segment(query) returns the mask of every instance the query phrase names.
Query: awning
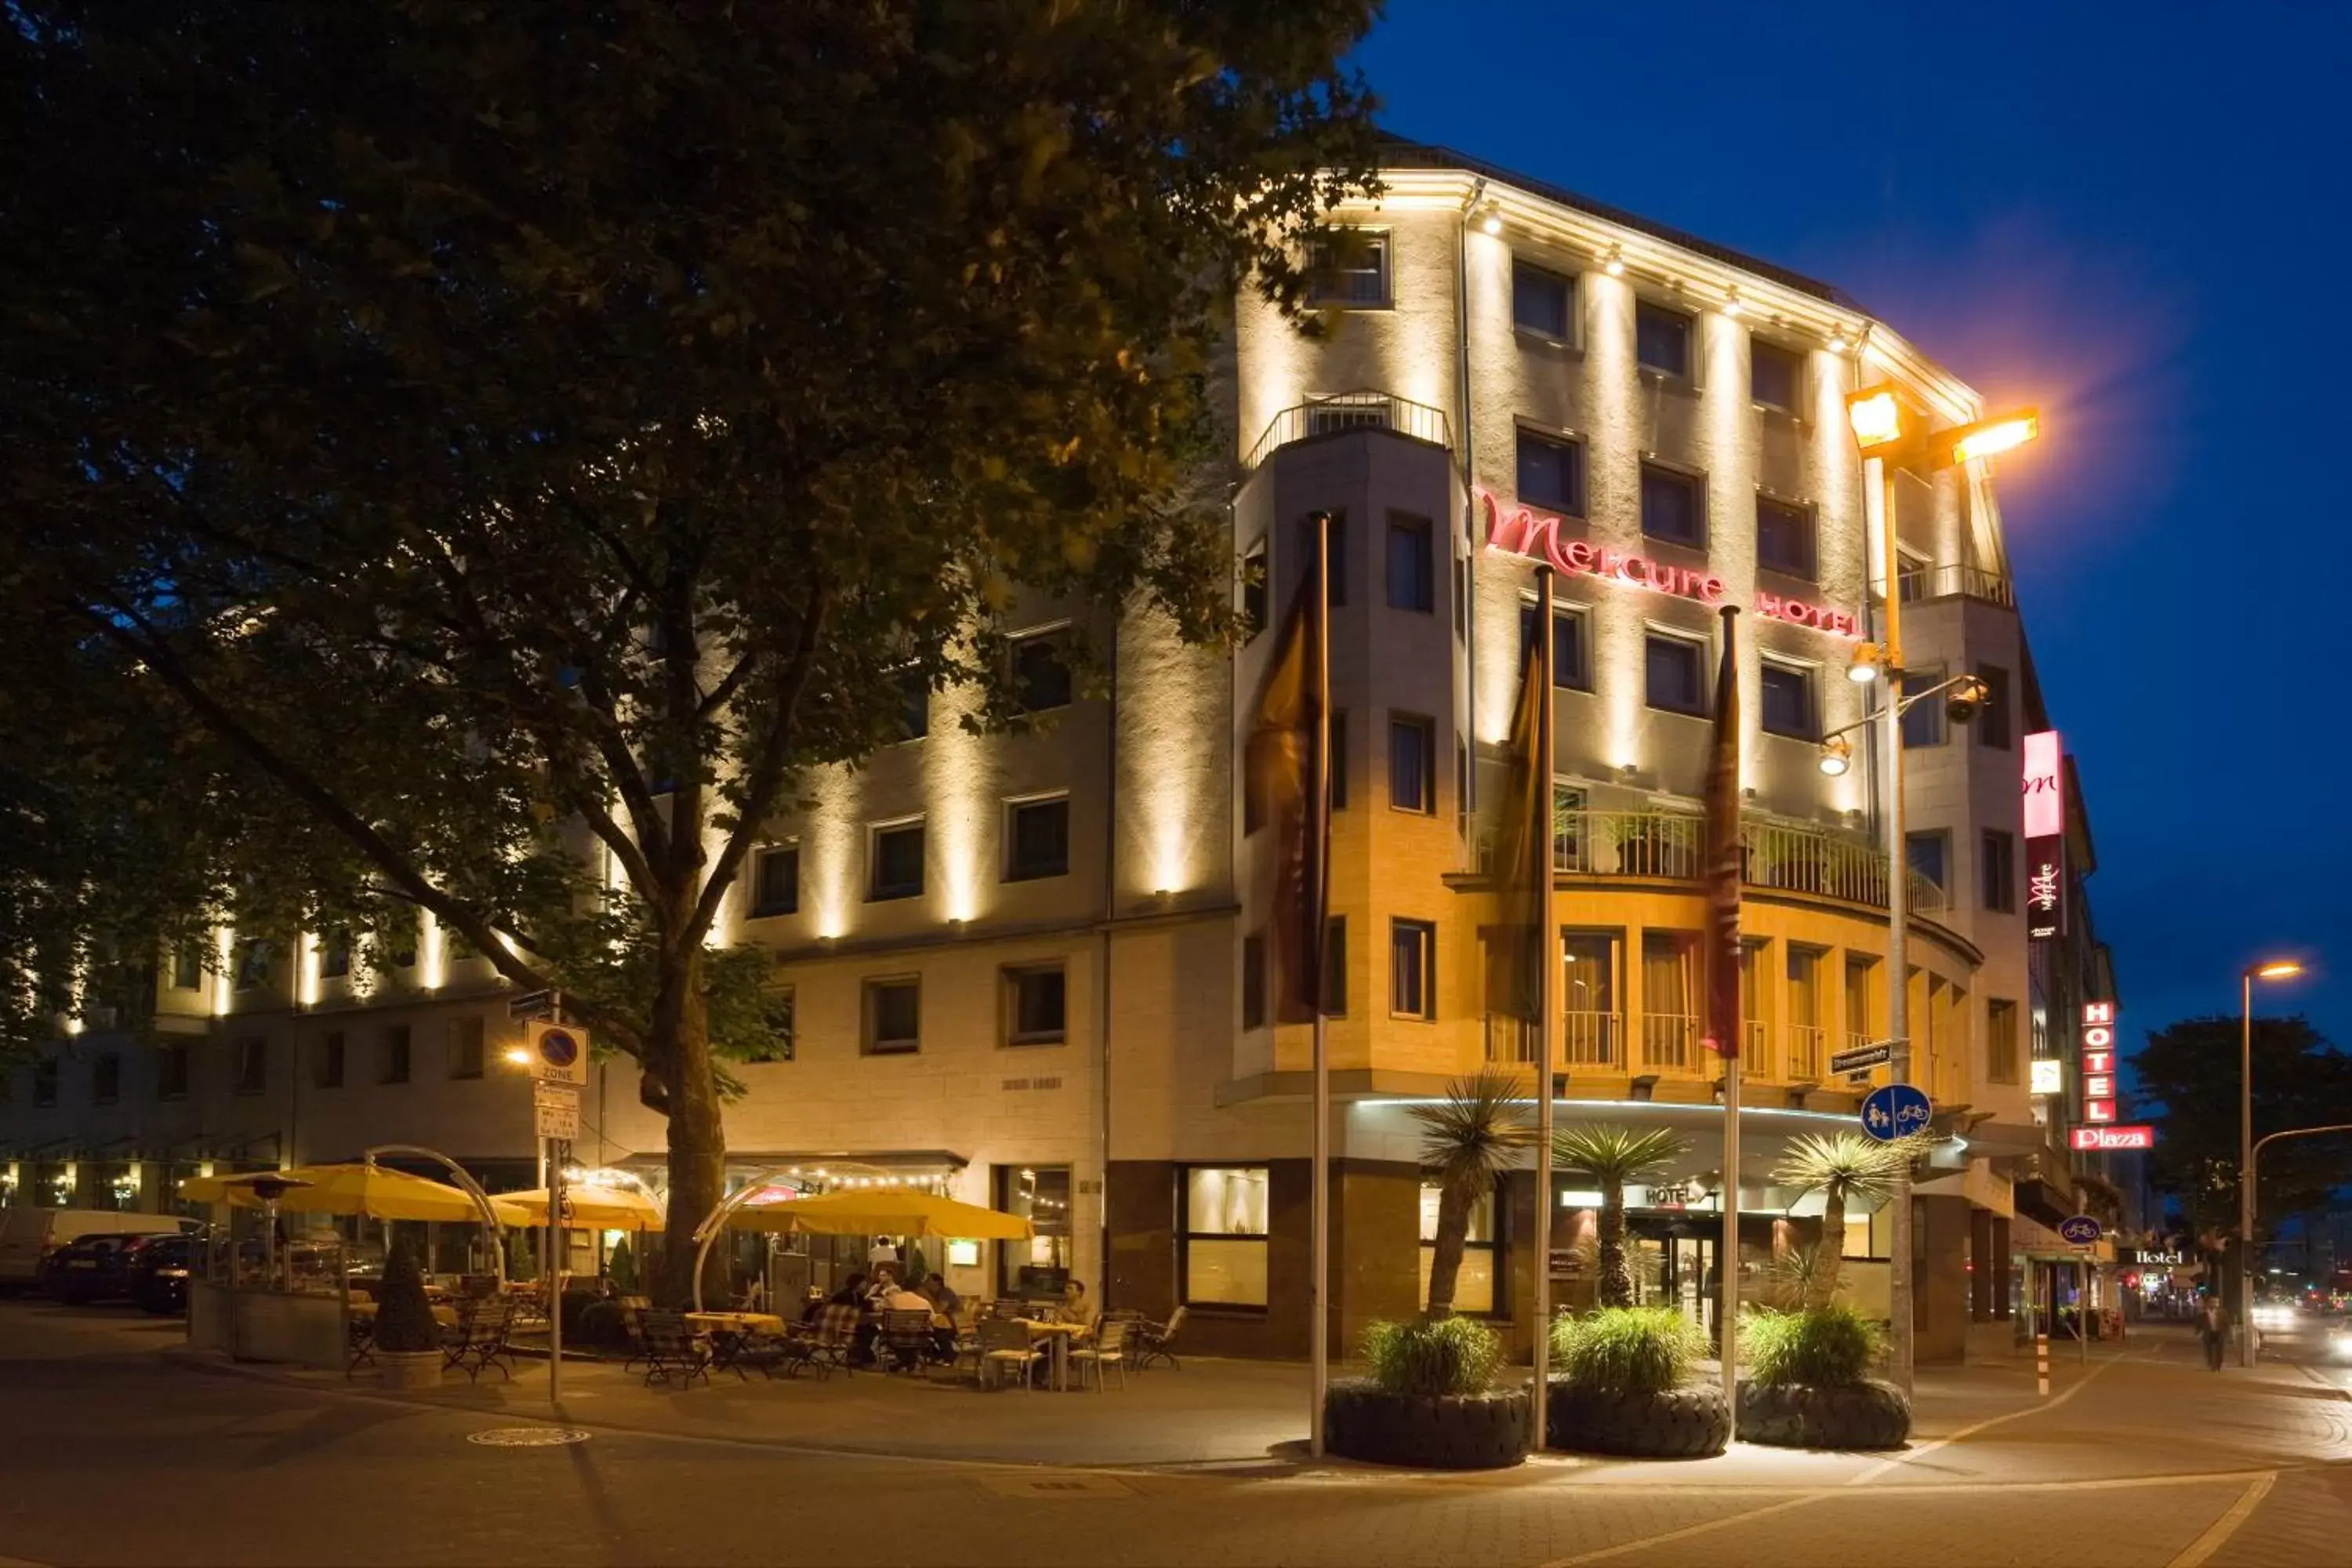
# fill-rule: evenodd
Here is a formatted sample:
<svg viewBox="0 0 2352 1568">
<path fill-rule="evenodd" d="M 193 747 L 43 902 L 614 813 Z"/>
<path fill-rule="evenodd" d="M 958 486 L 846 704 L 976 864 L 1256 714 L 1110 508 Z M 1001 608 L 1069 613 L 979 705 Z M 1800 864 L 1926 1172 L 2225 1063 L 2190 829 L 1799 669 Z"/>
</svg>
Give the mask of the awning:
<svg viewBox="0 0 2352 1568">
<path fill-rule="evenodd" d="M 2012 1189 L 2018 1213 L 2053 1228 L 2074 1213 L 2071 1194 L 2040 1179 L 2027 1178 L 2015 1181 Z"/>
</svg>

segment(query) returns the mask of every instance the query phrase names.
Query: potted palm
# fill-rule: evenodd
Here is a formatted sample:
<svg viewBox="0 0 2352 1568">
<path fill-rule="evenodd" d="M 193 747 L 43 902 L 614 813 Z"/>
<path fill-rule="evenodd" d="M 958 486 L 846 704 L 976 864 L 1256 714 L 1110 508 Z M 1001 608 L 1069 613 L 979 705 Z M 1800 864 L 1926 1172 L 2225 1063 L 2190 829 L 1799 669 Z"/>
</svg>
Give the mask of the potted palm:
<svg viewBox="0 0 2352 1568">
<path fill-rule="evenodd" d="M 1518 1085 L 1507 1075 L 1485 1073 L 1453 1084 L 1444 1103 L 1410 1107 L 1407 1113 L 1423 1126 L 1422 1163 L 1435 1173 L 1441 1194 L 1425 1315 L 1432 1320 L 1450 1317 L 1467 1237 L 1468 1223 L 1478 1201 L 1494 1190 L 1496 1178 L 1532 1140 L 1518 1107 Z"/>
<path fill-rule="evenodd" d="M 1847 1450 L 1898 1447 L 1906 1441 L 1912 1419 L 1908 1400 L 1894 1384 L 1871 1379 L 1867 1373 L 1884 1349 L 1884 1331 L 1848 1305 L 1826 1305 L 1786 1312 L 1756 1309 L 1743 1314 L 1738 1339 L 1748 1375 L 1739 1385 L 1737 1431 L 1741 1440 L 1771 1446 Z"/>
<path fill-rule="evenodd" d="M 1603 1196 L 1597 1225 L 1599 1264 L 1596 1280 L 1597 1300 L 1601 1308 L 1628 1308 L 1633 1304 L 1633 1283 L 1625 1251 L 1624 1187 L 1631 1182 L 1646 1179 L 1688 1151 L 1688 1142 L 1667 1130 L 1642 1130 L 1610 1124 L 1588 1124 L 1556 1131 L 1553 1141 L 1553 1158 L 1558 1167 L 1592 1179 Z"/>
<path fill-rule="evenodd" d="M 1791 1140 L 1771 1179 L 1803 1194 L 1819 1190 L 1823 1195 L 1822 1234 L 1803 1301 L 1808 1308 L 1826 1308 L 1838 1289 L 1847 1211 L 1856 1202 L 1875 1209 L 1895 1194 L 1897 1176 L 1916 1154 L 1916 1139 L 1881 1142 L 1850 1131 L 1829 1135 L 1805 1134 Z"/>
<path fill-rule="evenodd" d="M 1707 1347 L 1705 1334 L 1675 1308 L 1610 1306 L 1579 1318 L 1561 1319 L 1552 1328 L 1553 1375 L 1547 1403 L 1547 1443 L 1556 1447 L 1591 1453 L 1659 1458 L 1705 1457 L 1723 1452 L 1733 1427 L 1728 1403 L 1718 1382 L 1692 1380 L 1690 1373 Z"/>
<path fill-rule="evenodd" d="M 439 1326 L 434 1317 L 417 1263 L 408 1247 L 396 1246 L 386 1260 L 374 1329 L 374 1354 L 383 1385 L 402 1389 L 437 1386 L 444 1365 Z"/>
</svg>

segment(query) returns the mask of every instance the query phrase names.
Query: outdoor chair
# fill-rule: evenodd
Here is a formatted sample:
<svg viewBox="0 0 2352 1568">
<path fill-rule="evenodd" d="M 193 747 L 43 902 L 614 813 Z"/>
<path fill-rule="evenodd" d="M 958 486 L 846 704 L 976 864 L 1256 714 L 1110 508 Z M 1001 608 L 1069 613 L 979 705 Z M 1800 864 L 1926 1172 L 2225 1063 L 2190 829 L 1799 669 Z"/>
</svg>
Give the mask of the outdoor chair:
<svg viewBox="0 0 2352 1568">
<path fill-rule="evenodd" d="M 772 1380 L 778 1366 L 786 1366 L 788 1375 L 796 1366 L 797 1353 L 791 1342 L 782 1336 L 761 1330 L 750 1330 L 737 1339 L 726 1364 L 741 1378 L 748 1378 L 747 1369 L 761 1371 L 763 1376 Z"/>
<path fill-rule="evenodd" d="M 1092 1367 L 1097 1392 L 1105 1392 L 1104 1377 L 1108 1368 L 1116 1365 L 1120 1372 L 1122 1390 L 1126 1384 L 1127 1338 L 1131 1325 L 1128 1321 L 1106 1320 L 1100 1327 L 1096 1342 L 1091 1345 L 1068 1351 L 1069 1362 L 1077 1369 L 1079 1386 L 1084 1389 L 1087 1368 Z"/>
<path fill-rule="evenodd" d="M 1025 1386 L 1034 1386 L 1034 1373 L 1041 1356 L 1031 1340 L 1029 1331 L 1012 1319 L 991 1319 L 981 1323 L 978 1328 L 977 1352 L 982 1386 L 1000 1384 L 1004 1369 L 1018 1367 Z"/>
<path fill-rule="evenodd" d="M 916 1371 L 935 1354 L 929 1311 L 921 1310 L 900 1310 L 885 1312 L 878 1337 L 882 1352 L 887 1357 L 886 1371 Z"/>
<path fill-rule="evenodd" d="M 352 1315 L 349 1321 L 347 1345 L 348 1352 L 346 1373 L 348 1379 L 361 1364 L 374 1364 L 374 1325 L 372 1318 Z"/>
<path fill-rule="evenodd" d="M 688 1329 L 679 1311 L 649 1310 L 641 1316 L 646 1386 L 657 1381 L 668 1384 L 674 1377 L 683 1385 L 688 1385 L 698 1377 L 707 1384 L 710 1353 L 709 1348 Z"/>
<path fill-rule="evenodd" d="M 1136 1337 L 1145 1321 L 1141 1312 L 1129 1308 L 1103 1312 L 1098 1321 L 1097 1332 L 1107 1331 L 1114 1324 L 1124 1325 L 1126 1331 L 1124 1340 L 1125 1352 L 1130 1362 L 1139 1352 L 1139 1342 Z"/>
<path fill-rule="evenodd" d="M 477 1380 L 482 1371 L 495 1364 L 504 1376 L 511 1379 L 510 1352 L 507 1342 L 512 1310 L 503 1301 L 483 1300 L 462 1316 L 458 1327 L 444 1337 L 445 1367 L 466 1370 L 470 1382 Z"/>
<path fill-rule="evenodd" d="M 828 1304 L 822 1310 L 814 1331 L 803 1331 L 793 1342 L 797 1361 L 790 1370 L 796 1372 L 801 1365 L 814 1366 L 827 1379 L 835 1368 L 855 1375 L 850 1363 L 861 1314 L 855 1305 Z"/>
<path fill-rule="evenodd" d="M 1187 1313 L 1186 1307 L 1178 1306 L 1164 1324 L 1140 1323 L 1134 1333 L 1140 1350 L 1135 1361 L 1136 1371 L 1147 1370 L 1156 1362 L 1164 1361 L 1171 1369 L 1181 1370 L 1177 1358 L 1170 1348 L 1177 1339 Z"/>
</svg>

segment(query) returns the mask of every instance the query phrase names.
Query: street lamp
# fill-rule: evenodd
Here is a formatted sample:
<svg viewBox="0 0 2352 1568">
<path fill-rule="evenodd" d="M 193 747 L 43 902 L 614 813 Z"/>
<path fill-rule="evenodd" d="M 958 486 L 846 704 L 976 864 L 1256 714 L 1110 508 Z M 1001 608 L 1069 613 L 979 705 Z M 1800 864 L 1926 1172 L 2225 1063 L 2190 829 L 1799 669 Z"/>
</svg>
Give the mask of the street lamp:
<svg viewBox="0 0 2352 1568">
<path fill-rule="evenodd" d="M 2242 1367 L 2253 1367 L 2257 1353 L 2252 1321 L 2252 1276 L 2255 1216 L 2254 1170 L 2256 1147 L 2252 1131 L 2251 1037 L 2252 987 L 2255 980 L 2278 981 L 2292 978 L 2304 973 L 2300 962 L 2280 959 L 2250 965 L 2242 972 L 2242 1132 L 2239 1303 Z"/>
<path fill-rule="evenodd" d="M 2039 437 L 2039 412 L 2022 409 L 1943 431 L 1929 431 L 1891 384 L 1883 384 L 1847 395 L 1849 422 L 1864 463 L 1866 492 L 1878 498 L 1883 616 L 1872 674 L 1884 673 L 1889 690 L 1878 711 L 1885 759 L 1885 820 L 1888 862 L 1890 1079 L 1907 1083 L 1911 1066 L 1907 1013 L 1907 870 L 1903 795 L 1904 757 L 1900 729 L 1903 666 L 1895 476 L 1903 464 L 1934 470 L 2012 449 Z M 1890 1305 L 1894 1380 L 1907 1396 L 1912 1392 L 1914 1354 L 1911 1184 L 1908 1162 L 1896 1172 L 1891 1230 Z M 1972 685 L 1950 700 L 1955 720 L 1970 718 L 1986 697 L 1982 684 L 1967 676 L 1944 686 Z"/>
</svg>

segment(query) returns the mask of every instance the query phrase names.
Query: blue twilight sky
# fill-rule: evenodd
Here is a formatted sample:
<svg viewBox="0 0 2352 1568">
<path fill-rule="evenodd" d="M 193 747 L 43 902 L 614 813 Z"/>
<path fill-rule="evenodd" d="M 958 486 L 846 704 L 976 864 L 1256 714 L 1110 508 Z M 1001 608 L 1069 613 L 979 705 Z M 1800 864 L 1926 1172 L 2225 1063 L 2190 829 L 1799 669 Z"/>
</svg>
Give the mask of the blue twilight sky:
<svg viewBox="0 0 2352 1568">
<path fill-rule="evenodd" d="M 2342 650 L 2352 635 L 2352 512 L 2343 483 L 2352 380 L 2352 5 L 2171 1 L 2024 5 L 1702 0 L 1675 9 L 1505 0 L 1397 0 L 1358 57 L 1397 133 L 1452 147 L 1836 283 L 1989 396 L 2044 407 L 2044 439 L 1999 474 L 2009 547 L 2043 688 L 2080 771 L 2101 864 L 2093 884 L 2100 933 L 2115 950 L 2128 1040 L 2184 1015 L 2236 1011 L 2242 964 L 2275 950 L 2309 957 L 2317 974 L 2270 995 L 2352 1049 L 2352 702 Z"/>
</svg>

